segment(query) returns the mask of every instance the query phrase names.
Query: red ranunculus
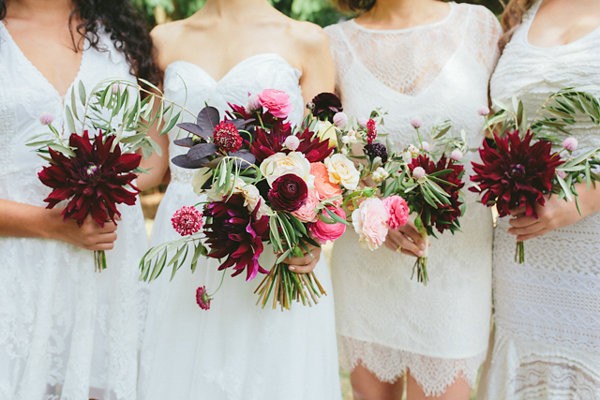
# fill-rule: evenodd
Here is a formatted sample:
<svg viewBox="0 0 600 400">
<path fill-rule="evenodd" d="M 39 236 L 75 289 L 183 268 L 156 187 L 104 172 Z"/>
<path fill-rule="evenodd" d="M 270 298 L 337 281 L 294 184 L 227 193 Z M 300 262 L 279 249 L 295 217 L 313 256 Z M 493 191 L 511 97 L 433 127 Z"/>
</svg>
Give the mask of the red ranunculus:
<svg viewBox="0 0 600 400">
<path fill-rule="evenodd" d="M 90 140 L 88 132 L 84 131 L 82 136 L 74 133 L 69 137 L 69 146 L 74 149 L 75 155 L 70 158 L 49 148 L 51 165 L 43 168 L 37 175 L 43 184 L 53 189 L 51 193 L 44 201 L 48 203 L 47 208 L 52 208 L 64 200 L 69 200 L 62 213 L 65 219 L 74 218 L 80 226 L 88 215 L 91 215 L 98 225 L 102 226 L 109 220 L 115 221 L 115 217 L 120 215 L 116 204 L 124 203 L 128 205 L 135 205 L 139 191 L 132 183 L 137 176 L 132 171 L 139 166 L 142 157 L 137 154 L 122 154 L 119 144 L 114 145 L 115 136 L 104 137 L 101 132 Z"/>
<path fill-rule="evenodd" d="M 279 211 L 286 211 L 291 212 L 300 208 L 304 203 L 308 195 L 308 188 L 305 181 L 297 175 L 293 174 L 286 174 L 277 178 L 272 184 L 268 197 L 272 208 Z"/>
</svg>

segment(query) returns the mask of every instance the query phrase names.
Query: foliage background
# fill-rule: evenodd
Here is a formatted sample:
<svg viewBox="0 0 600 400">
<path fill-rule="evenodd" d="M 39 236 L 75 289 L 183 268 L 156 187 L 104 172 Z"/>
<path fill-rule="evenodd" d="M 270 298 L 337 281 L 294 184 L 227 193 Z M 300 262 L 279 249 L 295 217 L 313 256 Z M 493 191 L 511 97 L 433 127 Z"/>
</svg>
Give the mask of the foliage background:
<svg viewBox="0 0 600 400">
<path fill-rule="evenodd" d="M 329 0 L 270 0 L 273 5 L 279 10 L 295 19 L 302 20 L 308 20 L 323 26 L 338 22 L 344 16 L 335 10 Z M 154 25 L 158 23 L 185 18 L 203 6 L 206 0 L 133 0 L 145 10 L 149 24 Z M 480 0 L 462 1 L 458 0 L 459 4 L 463 2 L 485 5 L 498 15 L 502 9 L 503 0 Z"/>
</svg>

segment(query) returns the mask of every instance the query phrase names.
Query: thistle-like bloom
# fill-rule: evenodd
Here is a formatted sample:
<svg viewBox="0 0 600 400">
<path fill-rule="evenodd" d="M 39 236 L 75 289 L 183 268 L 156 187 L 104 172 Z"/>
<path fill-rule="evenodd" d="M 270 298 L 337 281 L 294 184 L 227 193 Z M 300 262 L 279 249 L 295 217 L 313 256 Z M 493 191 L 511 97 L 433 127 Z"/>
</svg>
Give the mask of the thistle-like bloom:
<svg viewBox="0 0 600 400">
<path fill-rule="evenodd" d="M 196 293 L 196 301 L 199 307 L 204 310 L 209 310 L 212 297 L 208 295 L 205 286 L 201 286 L 197 288 Z"/>
<path fill-rule="evenodd" d="M 172 225 L 175 230 L 182 236 L 186 236 L 191 235 L 198 232 L 202 227 L 202 214 L 196 207 L 190 206 L 183 206 L 175 212 L 171 220 Z"/>
<path fill-rule="evenodd" d="M 241 148 L 243 143 L 243 139 L 234 123 L 227 121 L 223 121 L 216 125 L 213 132 L 213 137 L 214 143 L 218 149 L 227 153 L 232 153 L 237 151 Z"/>
<path fill-rule="evenodd" d="M 365 145 L 363 149 L 365 153 L 371 161 L 374 161 L 376 157 L 380 158 L 382 163 L 384 164 L 388 161 L 388 156 L 387 149 L 385 145 L 381 143 L 371 143 Z"/>
<path fill-rule="evenodd" d="M 208 256 L 217 259 L 227 258 L 220 266 L 219 271 L 232 267 L 234 271 L 231 276 L 236 276 L 246 270 L 246 280 L 251 280 L 259 273 L 269 273 L 259 263 L 259 258 L 264 249 L 263 242 L 269 238 L 269 219 L 266 215 L 257 219 L 257 212 L 260 207 L 260 201 L 253 212 L 249 212 L 246 206 L 244 197 L 240 194 L 235 194 L 221 201 L 212 202 L 205 205 L 204 214 L 207 218 L 204 230 L 207 239 L 206 243 L 210 249 Z"/>
<path fill-rule="evenodd" d="M 543 206 L 545 202 L 545 195 L 552 191 L 552 182 L 556 168 L 563 163 L 558 154 L 552 151 L 552 142 L 540 140 L 532 144 L 533 133 L 528 130 L 522 139 L 518 131 L 508 132 L 503 138 L 493 135 L 498 148 L 494 148 L 484 141 L 483 146 L 479 151 L 482 163 L 472 163 L 475 175 L 471 176 L 471 181 L 476 182 L 478 186 L 469 189 L 482 194 L 481 200 L 483 204 L 490 206 L 496 204 L 499 216 L 509 215 L 511 209 L 524 206 L 526 215 L 537 217 L 535 209 L 536 204 Z"/>
<path fill-rule="evenodd" d="M 70 157 L 49 148 L 50 159 L 50 166 L 45 167 L 37 174 L 43 184 L 53 189 L 50 194 L 44 201 L 48 203 L 47 208 L 52 208 L 62 201 L 69 200 L 62 213 L 65 219 L 74 218 L 80 226 L 87 215 L 91 215 L 98 225 L 102 226 L 109 220 L 115 222 L 115 218 L 121 215 L 117 208 L 117 204 L 124 203 L 128 205 L 135 205 L 139 191 L 132 183 L 137 176 L 132 171 L 139 166 L 142 157 L 137 154 L 122 154 L 120 146 L 114 143 L 115 136 L 104 137 L 101 131 L 90 140 L 88 132 L 84 131 L 82 136 L 74 133 L 69 137 L 69 146 L 74 149 L 74 156 Z"/>
</svg>

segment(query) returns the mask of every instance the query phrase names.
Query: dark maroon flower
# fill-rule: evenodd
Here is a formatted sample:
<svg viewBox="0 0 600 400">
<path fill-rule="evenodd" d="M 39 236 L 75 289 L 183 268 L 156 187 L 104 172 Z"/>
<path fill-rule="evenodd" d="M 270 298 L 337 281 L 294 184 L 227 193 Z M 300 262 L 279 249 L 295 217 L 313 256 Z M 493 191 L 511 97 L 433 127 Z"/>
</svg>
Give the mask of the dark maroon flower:
<svg viewBox="0 0 600 400">
<path fill-rule="evenodd" d="M 216 125 L 213 132 L 213 140 L 218 149 L 226 153 L 231 153 L 237 151 L 242 147 L 243 139 L 238 130 L 236 126 L 232 123 L 228 121 L 223 121 Z"/>
<path fill-rule="evenodd" d="M 414 157 L 408 166 L 411 172 L 417 167 L 421 167 L 425 171 L 426 175 L 437 177 L 435 181 L 448 195 L 449 204 L 439 204 L 435 207 L 428 203 L 421 192 L 413 190 L 407 193 L 405 197 L 412 211 L 420 215 L 428 234 L 434 236 L 433 227 L 437 229 L 438 232 L 442 233 L 446 230 L 453 232 L 460 227 L 458 218 L 462 215 L 460 192 L 464 185 L 462 178 L 464 171 L 464 166 L 460 164 L 456 164 L 454 160 L 442 156 L 437 163 L 433 162 L 428 155 L 422 154 L 415 158 Z"/>
<path fill-rule="evenodd" d="M 372 162 L 376 157 L 380 157 L 381 161 L 385 164 L 388 160 L 388 156 L 387 149 L 385 145 L 381 143 L 372 143 L 364 146 L 365 153 L 369 158 Z"/>
<path fill-rule="evenodd" d="M 246 207 L 243 195 L 235 194 L 221 201 L 212 202 L 205 205 L 203 213 L 207 219 L 204 230 L 207 239 L 206 243 L 210 249 L 208 257 L 219 259 L 226 258 L 220 266 L 219 271 L 232 267 L 234 271 L 231 276 L 236 276 L 247 270 L 246 280 L 251 280 L 259 273 L 269 273 L 259 263 L 259 258 L 264 249 L 263 244 L 269 237 L 269 219 L 266 215 L 257 219 L 257 213 L 260 203 L 251 214 Z"/>
<path fill-rule="evenodd" d="M 522 139 L 518 131 L 508 132 L 501 138 L 494 134 L 496 149 L 485 141 L 479 151 L 482 163 L 472 163 L 474 171 L 471 181 L 476 182 L 478 186 L 470 188 L 472 192 L 482 193 L 482 203 L 489 206 L 496 205 L 500 216 L 508 215 L 512 209 L 524 206 L 527 216 L 537 217 L 535 209 L 536 204 L 545 205 L 545 195 L 552 191 L 552 181 L 557 167 L 562 164 L 559 154 L 552 151 L 552 145 L 550 141 L 540 140 L 532 144 L 533 133 L 528 130 Z"/>
<path fill-rule="evenodd" d="M 340 99 L 335 94 L 327 92 L 323 92 L 314 97 L 307 107 L 311 110 L 312 115 L 321 120 L 328 120 L 329 122 L 333 122 L 333 117 L 337 112 L 341 112 L 343 109 Z"/>
<path fill-rule="evenodd" d="M 370 118 L 369 119 L 366 124 L 367 132 L 367 140 L 368 144 L 372 144 L 375 139 L 376 139 L 377 135 L 377 131 L 376 122 L 374 119 Z"/>
<path fill-rule="evenodd" d="M 305 181 L 297 175 L 293 174 L 286 174 L 277 178 L 272 184 L 268 196 L 272 208 L 279 211 L 286 211 L 291 212 L 300 208 L 304 203 L 308 195 L 308 188 Z"/>
<path fill-rule="evenodd" d="M 263 160 L 272 155 L 279 152 L 289 153 L 291 151 L 283 146 L 284 141 L 291 133 L 291 126 L 286 123 L 281 130 L 274 129 L 268 132 L 261 128 L 256 128 L 250 151 L 255 156 L 258 163 L 262 162 Z M 329 148 L 329 139 L 323 140 L 319 139 L 315 133 L 307 128 L 296 136 L 301 142 L 295 151 L 303 153 L 309 162 L 321 162 L 333 152 L 333 148 Z"/>
<path fill-rule="evenodd" d="M 204 310 L 209 310 L 212 297 L 208 295 L 205 286 L 201 286 L 197 288 L 196 293 L 196 301 L 199 307 Z"/>
<path fill-rule="evenodd" d="M 137 175 L 131 171 L 138 167 L 142 157 L 137 154 L 122 154 L 119 144 L 114 144 L 115 136 L 106 137 L 100 132 L 90 140 L 88 132 L 84 131 L 82 136 L 74 133 L 69 137 L 69 146 L 74 149 L 75 155 L 68 157 L 49 148 L 51 160 L 49 165 L 37 174 L 43 184 L 53 189 L 51 193 L 44 201 L 48 203 L 47 208 L 52 208 L 64 200 L 69 200 L 62 213 L 65 219 L 74 218 L 80 226 L 89 214 L 101 227 L 109 220 L 115 221 L 115 217 L 121 215 L 117 208 L 117 204 L 124 203 L 128 205 L 135 205 L 139 189 L 132 184 Z"/>
</svg>

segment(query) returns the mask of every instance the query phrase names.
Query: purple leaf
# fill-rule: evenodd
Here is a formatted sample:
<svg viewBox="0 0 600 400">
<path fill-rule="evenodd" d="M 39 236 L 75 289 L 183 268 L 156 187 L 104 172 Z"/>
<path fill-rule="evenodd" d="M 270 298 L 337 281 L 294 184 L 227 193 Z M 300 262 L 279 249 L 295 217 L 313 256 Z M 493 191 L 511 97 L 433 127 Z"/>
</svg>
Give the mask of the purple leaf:
<svg viewBox="0 0 600 400">
<path fill-rule="evenodd" d="M 197 124 L 200 128 L 202 132 L 213 132 L 215 127 L 220 121 L 219 111 L 215 107 L 207 106 L 200 111 L 197 118 Z"/>
</svg>

